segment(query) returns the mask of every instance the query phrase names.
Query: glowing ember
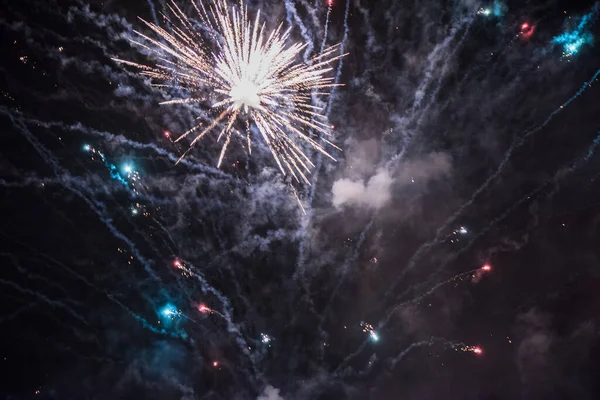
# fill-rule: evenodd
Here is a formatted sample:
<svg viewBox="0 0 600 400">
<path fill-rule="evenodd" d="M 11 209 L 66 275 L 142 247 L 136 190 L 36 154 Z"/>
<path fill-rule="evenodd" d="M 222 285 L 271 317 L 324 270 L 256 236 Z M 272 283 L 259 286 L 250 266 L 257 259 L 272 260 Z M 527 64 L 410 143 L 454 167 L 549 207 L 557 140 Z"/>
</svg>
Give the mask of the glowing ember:
<svg viewBox="0 0 600 400">
<path fill-rule="evenodd" d="M 198 307 L 198 311 L 202 313 L 208 313 L 212 310 L 210 308 L 203 304 L 200 304 Z"/>
</svg>

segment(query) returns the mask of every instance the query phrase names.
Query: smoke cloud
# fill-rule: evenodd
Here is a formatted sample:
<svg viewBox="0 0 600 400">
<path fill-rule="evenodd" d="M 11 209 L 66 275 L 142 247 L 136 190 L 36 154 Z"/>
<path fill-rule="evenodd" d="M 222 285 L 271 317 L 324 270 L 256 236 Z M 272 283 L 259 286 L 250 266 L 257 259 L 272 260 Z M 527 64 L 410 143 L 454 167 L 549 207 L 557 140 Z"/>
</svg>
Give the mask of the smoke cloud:
<svg viewBox="0 0 600 400">
<path fill-rule="evenodd" d="M 332 188 L 332 203 L 337 208 L 349 204 L 378 209 L 384 206 L 392 199 L 392 186 L 398 188 L 410 184 L 423 184 L 431 180 L 440 178 L 449 174 L 451 169 L 451 159 L 448 154 L 440 152 L 434 152 L 419 160 L 410 160 L 397 167 L 393 178 L 390 170 L 386 167 L 379 168 L 374 175 L 367 180 L 355 180 L 344 178 L 335 181 Z"/>
<path fill-rule="evenodd" d="M 262 394 L 257 397 L 257 400 L 284 400 L 284 398 L 279 395 L 280 390 L 270 385 L 266 386 Z"/>
</svg>

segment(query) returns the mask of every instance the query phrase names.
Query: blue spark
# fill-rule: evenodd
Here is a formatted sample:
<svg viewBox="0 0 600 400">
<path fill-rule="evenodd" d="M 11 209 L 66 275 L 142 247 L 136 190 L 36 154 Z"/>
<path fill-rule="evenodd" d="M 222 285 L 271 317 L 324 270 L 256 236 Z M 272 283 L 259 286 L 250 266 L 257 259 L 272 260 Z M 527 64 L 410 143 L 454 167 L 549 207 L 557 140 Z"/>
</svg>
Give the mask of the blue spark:
<svg viewBox="0 0 600 400">
<path fill-rule="evenodd" d="M 84 144 L 83 146 L 83 150 L 87 152 L 91 150 L 91 146 L 88 144 Z"/>
<path fill-rule="evenodd" d="M 501 17 L 506 13 L 507 7 L 504 3 L 498 0 L 495 0 L 492 5 L 491 7 L 481 8 L 478 10 L 477 14 L 482 15 L 486 17 L 494 16 L 495 17 Z"/>
<path fill-rule="evenodd" d="M 379 341 L 379 337 L 377 333 L 374 331 L 370 331 L 369 334 L 372 340 L 375 342 Z"/>
<path fill-rule="evenodd" d="M 569 57 L 579 52 L 582 46 L 586 44 L 591 44 L 593 41 L 593 37 L 589 30 L 597 15 L 600 10 L 600 3 L 596 3 L 590 12 L 582 17 L 577 26 L 576 29 L 570 32 L 566 32 L 553 38 L 552 43 L 563 45 L 563 54 L 565 57 Z"/>
<path fill-rule="evenodd" d="M 117 167 L 113 164 L 109 163 L 104 155 L 101 151 L 96 152 L 98 153 L 104 163 L 104 164 L 109 170 L 111 177 L 126 186 L 130 186 L 129 185 L 128 181 L 124 179 L 118 171 Z"/>
<path fill-rule="evenodd" d="M 269 344 L 272 340 L 272 339 L 269 335 L 262 333 L 261 334 L 261 339 L 262 343 L 267 344 Z"/>
<path fill-rule="evenodd" d="M 164 316 L 164 317 L 173 318 L 173 317 L 178 315 L 179 313 L 177 309 L 172 305 L 170 304 L 169 303 L 160 310 L 160 314 Z"/>
<path fill-rule="evenodd" d="M 124 164 L 122 168 L 124 172 L 127 172 L 125 173 L 129 174 L 133 171 L 133 167 L 129 164 Z"/>
</svg>

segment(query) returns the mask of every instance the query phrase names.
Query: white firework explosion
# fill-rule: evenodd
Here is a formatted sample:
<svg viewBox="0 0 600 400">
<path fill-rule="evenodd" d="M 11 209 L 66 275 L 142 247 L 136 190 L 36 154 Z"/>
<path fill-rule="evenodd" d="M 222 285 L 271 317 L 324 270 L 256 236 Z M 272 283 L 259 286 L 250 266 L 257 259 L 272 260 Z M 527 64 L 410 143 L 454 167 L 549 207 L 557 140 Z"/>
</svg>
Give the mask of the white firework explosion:
<svg viewBox="0 0 600 400">
<path fill-rule="evenodd" d="M 226 137 L 217 165 L 220 166 L 233 133 L 239 133 L 237 125 L 242 125 L 246 132 L 249 153 L 251 149 L 249 118 L 254 122 L 283 174 L 288 170 L 297 181 L 299 176 L 308 184 L 306 175 L 314 165 L 297 143 L 297 139 L 307 142 L 315 149 L 335 160 L 314 138 L 330 134 L 330 127 L 322 108 L 314 106 L 312 100 L 314 95 L 329 95 L 320 91 L 335 86 L 333 78 L 324 75 L 332 69 L 328 65 L 346 54 L 334 55 L 339 45 L 331 46 L 305 64 L 296 60 L 307 45 L 299 43 L 286 46 L 291 30 L 282 31 L 282 23 L 265 38 L 265 24 L 260 22 L 260 10 L 253 22 L 249 21 L 247 8 L 241 0 L 238 8 L 233 7 L 229 10 L 225 0 L 212 0 L 208 6 L 191 0 L 205 29 L 201 32 L 189 17 L 173 2 L 168 6 L 178 22 L 169 21 L 170 31 L 141 19 L 160 39 L 153 39 L 137 31 L 151 46 L 131 41 L 156 55 L 160 62 L 155 67 L 118 59 L 113 60 L 140 68 L 142 74 L 160 82 L 156 86 L 184 88 L 191 97 L 169 100 L 160 104 L 208 103 L 207 97 L 197 97 L 198 93 L 208 88 L 211 93 L 212 108 L 222 111 L 207 127 L 197 124 L 179 137 L 177 141 L 195 132 L 195 137 L 180 161 L 198 140 L 215 128 L 221 128 L 217 140 Z M 209 40 L 216 43 L 217 53 L 210 52 Z M 338 148 L 330 142 L 322 138 L 327 143 Z"/>
</svg>

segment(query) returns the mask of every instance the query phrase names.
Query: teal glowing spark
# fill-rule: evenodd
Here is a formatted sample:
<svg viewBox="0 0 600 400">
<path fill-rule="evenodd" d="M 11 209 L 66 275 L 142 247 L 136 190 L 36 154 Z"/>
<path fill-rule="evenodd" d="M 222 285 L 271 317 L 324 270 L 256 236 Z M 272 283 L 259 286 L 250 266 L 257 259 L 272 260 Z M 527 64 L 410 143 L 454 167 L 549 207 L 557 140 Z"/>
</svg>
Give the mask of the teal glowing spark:
<svg viewBox="0 0 600 400">
<path fill-rule="evenodd" d="M 593 43 L 593 37 L 589 31 L 590 28 L 600 10 L 600 3 L 596 3 L 592 8 L 590 12 L 582 17 L 577 26 L 576 29 L 570 32 L 566 32 L 553 38 L 552 43 L 563 45 L 563 54 L 565 57 L 569 57 L 579 52 L 583 45 Z"/>
<path fill-rule="evenodd" d="M 498 0 L 495 0 L 491 6 L 491 7 L 480 8 L 477 13 L 477 14 L 482 15 L 486 17 L 494 16 L 495 17 L 502 17 L 505 13 L 507 9 L 506 5 L 502 2 Z"/>
<path fill-rule="evenodd" d="M 165 305 L 160 311 L 160 314 L 168 318 L 172 318 L 179 315 L 180 313 L 175 307 L 169 304 Z"/>
</svg>

